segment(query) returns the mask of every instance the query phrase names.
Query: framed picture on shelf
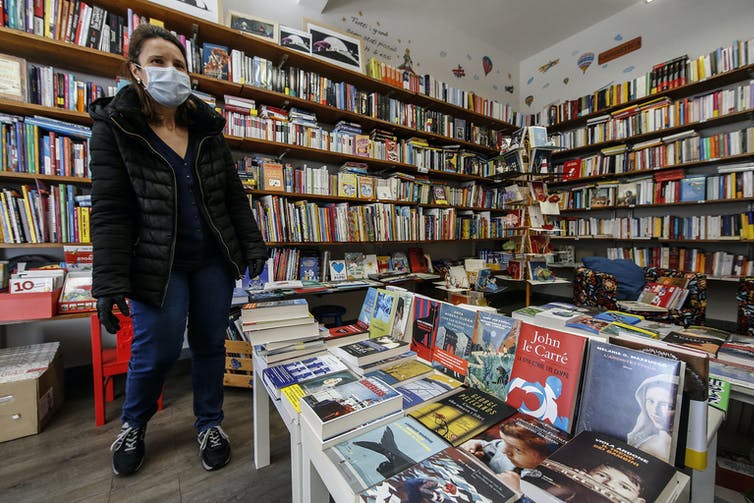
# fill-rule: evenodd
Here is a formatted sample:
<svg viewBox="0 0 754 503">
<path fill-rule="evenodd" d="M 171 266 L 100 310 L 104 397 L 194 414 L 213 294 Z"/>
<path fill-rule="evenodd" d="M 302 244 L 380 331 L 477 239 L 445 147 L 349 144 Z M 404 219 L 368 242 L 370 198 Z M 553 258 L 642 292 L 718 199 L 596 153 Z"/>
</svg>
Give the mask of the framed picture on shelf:
<svg viewBox="0 0 754 503">
<path fill-rule="evenodd" d="M 220 23 L 222 19 L 222 5 L 221 0 L 149 0 L 153 3 L 205 20 L 217 23 Z"/>
<path fill-rule="evenodd" d="M 362 59 L 363 49 L 363 43 L 362 39 L 336 30 L 332 28 L 322 26 L 305 19 L 304 23 L 311 38 L 311 54 L 321 59 L 342 67 L 358 71 L 363 73 L 363 63 Z"/>
<path fill-rule="evenodd" d="M 27 67 L 24 59 L 4 54 L 0 54 L 0 98 L 18 101 L 26 101 L 26 83 Z"/>
<path fill-rule="evenodd" d="M 278 31 L 279 26 L 277 22 L 252 15 L 229 10 L 227 14 L 226 24 L 232 29 L 274 42 L 279 42 Z"/>
<path fill-rule="evenodd" d="M 309 54 L 311 53 L 311 36 L 308 32 L 281 25 L 279 28 L 279 44 L 290 49 Z"/>
</svg>

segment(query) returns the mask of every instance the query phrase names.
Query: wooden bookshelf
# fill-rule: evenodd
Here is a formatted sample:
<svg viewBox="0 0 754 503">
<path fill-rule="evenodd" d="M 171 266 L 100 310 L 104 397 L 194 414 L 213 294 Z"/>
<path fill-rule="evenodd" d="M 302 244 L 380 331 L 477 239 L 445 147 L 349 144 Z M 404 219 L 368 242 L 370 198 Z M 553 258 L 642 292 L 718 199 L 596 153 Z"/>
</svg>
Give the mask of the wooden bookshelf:
<svg viewBox="0 0 754 503">
<path fill-rule="evenodd" d="M 16 172 L 0 171 L 0 180 L 26 182 L 37 180 L 54 183 L 66 183 L 84 185 L 90 185 L 92 179 L 84 177 L 61 176 L 53 175 L 47 175 L 32 173 L 24 173 Z"/>
<path fill-rule="evenodd" d="M 29 116 L 39 115 L 82 125 L 91 127 L 92 121 L 87 113 L 71 110 L 15 101 L 4 99 L 0 99 L 0 111 L 11 114 Z"/>
<path fill-rule="evenodd" d="M 608 210 L 610 211 L 649 208 L 668 207 L 689 206 L 700 206 L 716 204 L 726 204 L 739 203 L 743 204 L 747 203 L 754 202 L 754 197 L 750 198 L 726 199 L 694 201 L 684 201 L 664 203 L 644 204 L 639 204 L 628 206 L 611 206 L 592 208 L 578 208 L 568 209 L 570 208 L 560 209 L 561 213 L 572 213 L 598 211 Z"/>
<path fill-rule="evenodd" d="M 381 241 L 377 242 L 369 241 L 333 241 L 319 242 L 315 241 L 297 242 L 273 242 L 269 241 L 265 243 L 270 247 L 310 247 L 333 246 L 378 245 L 385 243 Z M 504 241 L 510 239 L 510 235 L 509 237 L 489 238 L 459 239 L 418 240 L 392 240 L 388 243 L 395 244 L 425 244 L 446 243 L 469 242 L 492 241 Z"/>
</svg>

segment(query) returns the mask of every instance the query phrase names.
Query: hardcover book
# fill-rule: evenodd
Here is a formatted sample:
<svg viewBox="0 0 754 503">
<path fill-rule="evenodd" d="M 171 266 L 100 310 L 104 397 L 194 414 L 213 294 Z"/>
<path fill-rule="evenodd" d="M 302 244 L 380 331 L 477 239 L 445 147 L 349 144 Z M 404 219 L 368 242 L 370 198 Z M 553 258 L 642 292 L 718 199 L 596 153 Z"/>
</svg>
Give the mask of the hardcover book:
<svg viewBox="0 0 754 503">
<path fill-rule="evenodd" d="M 300 402 L 302 418 L 308 421 L 320 439 L 325 440 L 363 424 L 401 410 L 402 406 L 402 396 L 390 386 L 375 378 L 364 378 L 359 380 L 340 385 L 303 397 Z"/>
<path fill-rule="evenodd" d="M 461 388 L 462 384 L 461 382 L 439 372 L 435 371 L 430 374 L 411 381 L 399 383 L 395 385 L 395 389 L 403 395 L 403 409 L 407 412 L 427 402 L 441 399 L 453 393 Z"/>
<path fill-rule="evenodd" d="M 357 175 L 358 191 L 358 197 L 364 199 L 374 199 L 374 179 L 372 176 L 362 175 Z"/>
<path fill-rule="evenodd" d="M 302 254 L 299 261 L 299 279 L 303 281 L 320 281 L 320 268 L 319 255 Z"/>
<path fill-rule="evenodd" d="M 488 471 L 477 461 L 458 450 L 449 447 L 419 463 L 414 465 L 361 493 L 360 498 L 361 503 L 410 502 L 441 502 L 445 503 L 458 502 L 481 502 L 508 503 L 518 500 L 519 495 Z"/>
<path fill-rule="evenodd" d="M 347 270 L 345 260 L 341 259 L 334 259 L 330 261 L 329 265 L 330 273 L 330 281 L 344 281 L 348 279 Z"/>
<path fill-rule="evenodd" d="M 344 252 L 344 258 L 346 266 L 347 279 L 351 280 L 356 279 L 361 279 L 366 278 L 365 269 L 365 255 L 361 252 Z"/>
<path fill-rule="evenodd" d="M 229 56 L 228 47 L 204 42 L 202 45 L 202 73 L 207 76 L 222 80 L 227 80 L 228 76 Z"/>
<path fill-rule="evenodd" d="M 456 447 L 475 435 L 515 413 L 515 408 L 493 396 L 473 388 L 469 388 L 435 402 L 424 405 L 412 411 L 410 415 Z"/>
<path fill-rule="evenodd" d="M 586 344 L 586 337 L 553 329 L 540 327 L 523 322 L 521 328 L 513 366 L 507 391 L 506 401 L 521 412 L 529 414 L 566 432 L 572 432 L 584 352 Z"/>
<path fill-rule="evenodd" d="M 339 443 L 325 450 L 325 454 L 337 467 L 353 491 L 357 493 L 369 488 L 431 456 L 447 448 L 449 444 L 438 437 L 411 417 L 403 417 L 391 422 Z"/>
<path fill-rule="evenodd" d="M 390 256 L 390 270 L 397 272 L 402 272 L 407 273 L 412 271 L 409 268 L 409 264 L 408 257 L 405 252 L 398 251 L 394 251 Z"/>
<path fill-rule="evenodd" d="M 667 463 L 645 454 L 623 441 L 598 432 L 585 431 L 579 434 L 544 461 L 534 470 L 522 476 L 521 486 L 524 493 L 537 503 L 562 502 L 617 503 L 657 502 L 675 501 L 688 483 L 688 477 Z"/>
<path fill-rule="evenodd" d="M 504 400 L 506 396 L 506 389 L 512 368 L 521 325 L 519 321 L 495 312 L 480 311 L 477 315 L 465 381 L 468 386 L 476 388 Z"/>
<path fill-rule="evenodd" d="M 570 439 L 570 435 L 527 414 L 517 413 L 461 444 L 458 448 L 479 460 L 510 487 L 520 491 L 520 477 L 532 471 L 543 461 L 550 456 Z"/>
<path fill-rule="evenodd" d="M 468 361 L 471 351 L 471 345 L 477 312 L 449 304 L 443 304 L 441 307 L 436 338 L 432 355 L 432 363 L 435 368 L 457 380 L 464 381 L 468 365 Z"/>
<path fill-rule="evenodd" d="M 414 303 L 414 317 L 411 350 L 416 352 L 419 357 L 426 361 L 431 361 L 438 325 L 437 325 L 441 302 L 433 299 L 416 295 Z"/>
<path fill-rule="evenodd" d="M 337 173 L 338 187 L 337 196 L 344 197 L 355 198 L 358 194 L 358 179 L 356 173 L 343 172 Z"/>
<path fill-rule="evenodd" d="M 667 462 L 674 460 L 678 435 L 685 364 L 680 361 L 592 340 L 588 348 L 577 428 L 578 432 L 586 430 L 610 435 Z"/>
</svg>

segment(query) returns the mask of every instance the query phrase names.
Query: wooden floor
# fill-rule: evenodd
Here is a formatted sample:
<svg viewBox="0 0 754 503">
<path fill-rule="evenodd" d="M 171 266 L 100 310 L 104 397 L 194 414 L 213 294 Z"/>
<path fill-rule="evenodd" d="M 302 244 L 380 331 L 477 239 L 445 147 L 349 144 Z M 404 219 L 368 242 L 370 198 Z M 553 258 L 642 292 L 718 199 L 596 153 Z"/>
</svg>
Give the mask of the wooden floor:
<svg viewBox="0 0 754 503">
<path fill-rule="evenodd" d="M 229 465 L 216 472 L 207 472 L 201 467 L 193 422 L 191 382 L 187 363 L 182 360 L 166 382 L 165 409 L 156 414 L 149 424 L 146 436 L 146 460 L 140 471 L 131 477 L 116 477 L 112 474 L 110 446 L 120 428 L 119 414 L 123 396 L 117 396 L 115 401 L 107 406 L 107 424 L 99 428 L 94 425 L 92 386 L 85 373 L 73 379 L 66 374 L 66 403 L 41 434 L 0 444 L 0 502 L 158 502 L 162 503 L 185 502 L 253 501 L 282 502 L 291 501 L 289 433 L 271 406 L 271 466 L 258 471 L 253 466 L 252 421 L 252 391 L 226 387 L 223 428 L 231 439 L 232 459 Z"/>
</svg>

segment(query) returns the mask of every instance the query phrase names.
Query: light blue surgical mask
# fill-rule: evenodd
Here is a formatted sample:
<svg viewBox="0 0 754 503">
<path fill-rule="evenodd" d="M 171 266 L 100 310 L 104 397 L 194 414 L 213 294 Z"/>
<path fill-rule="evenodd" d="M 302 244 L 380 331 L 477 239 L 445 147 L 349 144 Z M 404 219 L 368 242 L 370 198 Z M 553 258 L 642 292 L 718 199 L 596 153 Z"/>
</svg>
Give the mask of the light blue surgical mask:
<svg viewBox="0 0 754 503">
<path fill-rule="evenodd" d="M 135 65 L 146 72 L 147 81 L 145 89 L 154 100 L 167 107 L 176 108 L 185 102 L 191 94 L 190 79 L 187 73 L 181 71 L 171 66 L 164 67 L 152 66 L 143 67 Z"/>
</svg>

